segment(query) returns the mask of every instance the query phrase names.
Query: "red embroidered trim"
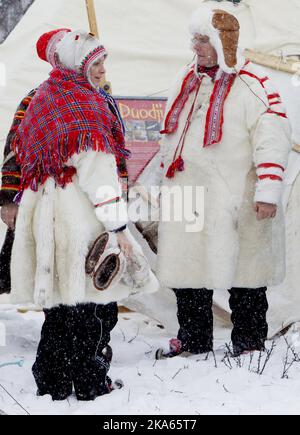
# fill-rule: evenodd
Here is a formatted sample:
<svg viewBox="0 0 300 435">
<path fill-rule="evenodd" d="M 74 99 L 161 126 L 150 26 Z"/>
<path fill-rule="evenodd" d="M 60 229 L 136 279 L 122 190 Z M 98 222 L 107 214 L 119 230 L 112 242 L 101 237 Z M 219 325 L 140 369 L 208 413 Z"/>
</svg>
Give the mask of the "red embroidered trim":
<svg viewBox="0 0 300 435">
<path fill-rule="evenodd" d="M 257 76 L 247 71 L 241 69 L 240 74 L 245 74 L 259 81 L 266 93 L 266 90 L 264 84 L 265 81 L 268 80 L 268 77 L 263 77 L 265 78 L 261 79 Z M 275 114 L 282 117 L 283 117 L 287 119 L 287 115 L 285 113 L 273 111 L 270 109 L 269 109 L 264 113 Z M 276 93 L 269 96 L 267 93 L 268 100 L 269 99 L 271 99 L 268 97 L 279 98 L 280 98 L 280 95 Z"/>
<path fill-rule="evenodd" d="M 269 109 L 264 113 L 273 114 L 274 114 L 282 117 L 287 119 L 287 115 L 285 113 L 279 112 L 274 111 L 270 109 Z"/>
<path fill-rule="evenodd" d="M 220 79 L 215 82 L 214 89 L 210 99 L 210 103 L 206 118 L 205 134 L 204 139 L 204 147 L 220 142 L 222 138 L 222 128 L 224 120 L 224 107 L 225 101 L 231 89 L 236 77 L 235 75 L 226 75 L 222 75 Z"/>
<path fill-rule="evenodd" d="M 165 128 L 161 133 L 169 133 L 174 131 L 178 126 L 179 115 L 189 95 L 195 87 L 197 88 L 192 106 L 190 110 L 183 130 L 174 154 L 172 162 L 168 169 L 166 176 L 168 178 L 173 178 L 176 171 L 184 171 L 184 162 L 182 156 L 186 135 L 191 123 L 191 118 L 193 114 L 196 100 L 203 78 L 203 77 L 197 82 L 194 77 L 194 71 L 192 70 L 187 75 L 182 84 L 180 93 L 174 102 L 166 118 L 165 124 Z M 234 82 L 236 75 L 223 73 L 220 78 L 215 82 L 212 94 L 210 100 L 210 105 L 207 113 L 206 120 L 205 135 L 203 145 L 205 147 L 219 142 L 222 138 L 222 128 L 224 120 L 224 104 Z"/>
<path fill-rule="evenodd" d="M 193 89 L 196 84 L 196 83 L 192 86 L 191 90 L 184 95 L 184 92 L 186 88 L 187 83 L 191 80 L 193 75 L 194 75 L 194 71 L 192 69 L 187 75 L 184 80 L 181 87 L 179 95 L 177 97 L 173 103 L 166 117 L 164 125 L 164 129 L 159 133 L 164 134 L 168 134 L 176 130 L 178 126 L 178 118 L 174 126 L 170 125 L 169 126 L 171 116 L 174 116 L 174 111 L 180 100 L 181 100 L 183 96 L 184 98 L 177 110 L 182 110 L 188 98 L 190 93 Z"/>
<path fill-rule="evenodd" d="M 108 205 L 114 203 L 116 203 L 120 201 L 120 197 L 116 197 L 114 198 L 101 203 L 97 204 L 94 206 L 95 208 L 105 206 L 103 205 Z"/>
<path fill-rule="evenodd" d="M 275 167 L 280 168 L 284 173 L 284 167 L 278 164 L 272 163 L 262 163 L 264 164 L 260 164 L 256 167 L 259 168 L 268 168 Z"/>
<path fill-rule="evenodd" d="M 242 75 L 245 74 L 253 78 L 254 78 L 259 81 L 264 88 L 265 89 L 264 85 L 263 84 L 263 83 L 270 78 L 266 77 L 263 77 L 265 78 L 261 79 L 257 76 L 256 75 L 245 70 L 240 70 L 240 73 L 238 74 Z"/>
<path fill-rule="evenodd" d="M 282 181 L 284 180 L 280 177 L 276 175 L 270 174 L 266 174 L 264 175 L 260 175 L 258 178 L 261 180 L 268 178 L 270 178 L 272 180 Z"/>
<path fill-rule="evenodd" d="M 268 99 L 271 100 L 275 98 L 280 98 L 280 95 L 277 93 L 273 93 L 275 94 L 268 95 Z"/>
<path fill-rule="evenodd" d="M 88 69 L 92 62 L 93 63 L 98 57 L 102 57 L 107 55 L 107 53 L 103 45 L 97 47 L 93 50 L 85 57 L 81 63 L 81 64 L 80 68 L 83 73 L 83 75 L 87 76 Z"/>
<path fill-rule="evenodd" d="M 198 81 L 197 87 L 192 105 L 187 118 L 185 125 L 178 143 L 174 153 L 173 160 L 171 164 L 168 169 L 166 176 L 168 178 L 173 178 L 175 174 L 176 171 L 184 171 L 184 162 L 181 155 L 184 147 L 186 134 L 189 129 L 192 115 L 193 115 L 195 104 L 199 91 L 203 78 L 202 76 L 199 82 Z M 179 148 L 180 146 L 180 151 L 178 157 L 176 158 Z"/>
</svg>

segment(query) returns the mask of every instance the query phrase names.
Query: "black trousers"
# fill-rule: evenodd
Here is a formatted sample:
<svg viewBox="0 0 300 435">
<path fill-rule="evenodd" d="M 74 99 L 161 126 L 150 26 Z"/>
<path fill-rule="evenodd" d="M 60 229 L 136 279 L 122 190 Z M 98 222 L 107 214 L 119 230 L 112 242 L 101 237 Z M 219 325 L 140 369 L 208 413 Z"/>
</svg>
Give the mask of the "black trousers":
<svg viewBox="0 0 300 435">
<path fill-rule="evenodd" d="M 239 354 L 244 351 L 259 350 L 263 350 L 265 346 L 265 340 L 267 339 L 268 327 L 266 316 L 268 308 L 268 303 L 266 294 L 267 288 L 265 287 L 255 289 L 245 289 L 233 288 L 229 290 L 230 296 L 229 302 L 232 313 L 231 318 L 233 324 L 233 328 L 231 336 L 234 354 Z"/>
<path fill-rule="evenodd" d="M 213 291 L 204 289 L 174 289 L 177 300 L 177 315 L 180 328 L 177 337 L 181 342 L 183 351 L 186 351 L 194 353 L 207 353 L 213 349 L 213 315 L 212 311 L 213 295 Z"/>
<path fill-rule="evenodd" d="M 107 373 L 109 369 L 112 352 L 108 344 L 110 340 L 110 332 L 117 323 L 118 311 L 117 304 L 97 305 L 93 303 L 71 306 L 61 305 L 45 311 L 46 318 L 42 328 L 40 341 L 35 362 L 32 369 L 37 386 L 39 395 L 51 394 L 53 400 L 64 400 L 71 394 L 73 385 L 78 400 L 93 400 L 98 396 L 105 394 L 109 392 L 108 384 L 109 380 Z"/>
<path fill-rule="evenodd" d="M 260 350 L 264 349 L 264 344 L 267 337 L 268 327 L 266 319 L 266 315 L 268 308 L 268 304 L 266 294 L 266 287 L 254 289 L 238 288 L 233 288 L 229 290 L 230 296 L 229 302 L 232 313 L 231 319 L 233 324 L 233 327 L 231 336 L 234 354 L 238 354 L 248 350 Z M 213 349 L 213 314 L 212 310 L 213 296 L 213 291 L 205 289 L 173 289 L 177 299 L 177 306 L 178 310 L 177 315 L 180 328 L 177 337 L 181 341 L 183 350 L 195 353 L 205 353 Z"/>
</svg>

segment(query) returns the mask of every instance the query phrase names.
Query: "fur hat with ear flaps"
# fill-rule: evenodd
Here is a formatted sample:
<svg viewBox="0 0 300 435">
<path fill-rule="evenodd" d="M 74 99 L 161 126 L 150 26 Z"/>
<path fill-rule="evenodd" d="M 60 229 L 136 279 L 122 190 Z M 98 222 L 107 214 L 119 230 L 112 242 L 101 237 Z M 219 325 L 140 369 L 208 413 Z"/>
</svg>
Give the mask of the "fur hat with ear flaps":
<svg viewBox="0 0 300 435">
<path fill-rule="evenodd" d="M 225 72 L 230 74 L 238 72 L 244 64 L 245 60 L 240 51 L 238 46 L 240 25 L 236 17 L 226 11 L 214 8 L 213 6 L 204 4 L 192 14 L 189 25 L 190 32 L 194 37 L 198 35 L 205 35 L 209 37 L 211 43 L 217 52 L 219 67 Z"/>
</svg>

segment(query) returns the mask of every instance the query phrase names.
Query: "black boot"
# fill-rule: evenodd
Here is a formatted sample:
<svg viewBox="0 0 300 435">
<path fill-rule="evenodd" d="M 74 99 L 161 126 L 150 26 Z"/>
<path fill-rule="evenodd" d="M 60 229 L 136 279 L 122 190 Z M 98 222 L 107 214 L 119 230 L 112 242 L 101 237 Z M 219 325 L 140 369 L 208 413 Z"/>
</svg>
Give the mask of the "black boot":
<svg viewBox="0 0 300 435">
<path fill-rule="evenodd" d="M 213 291 L 205 289 L 173 289 L 177 298 L 177 306 L 178 310 L 177 315 L 180 328 L 177 337 L 180 340 L 182 352 L 201 353 L 206 353 L 213 350 L 213 314 L 212 310 L 213 296 Z"/>
<path fill-rule="evenodd" d="M 107 375 L 109 369 L 112 356 L 112 352 L 111 348 L 108 344 L 110 340 L 110 332 L 117 322 L 118 311 L 117 304 L 113 303 L 105 305 L 98 305 L 92 304 L 80 304 L 73 308 L 71 316 L 73 342 L 72 355 L 72 377 L 77 399 L 86 401 L 95 399 L 97 397 L 108 393 L 112 390 L 111 382 Z"/>
<path fill-rule="evenodd" d="M 42 328 L 40 341 L 35 362 L 32 368 L 33 373 L 38 389 L 37 394 L 41 396 L 50 394 L 53 400 L 65 400 L 72 392 L 72 384 L 70 358 L 70 347 L 67 320 L 67 307 L 62 305 L 45 311 L 46 318 Z"/>
<path fill-rule="evenodd" d="M 267 339 L 268 327 L 266 319 L 266 315 L 268 308 L 268 304 L 266 295 L 267 287 L 263 287 L 255 289 L 239 288 L 233 288 L 229 290 L 230 296 L 229 302 L 232 312 L 231 319 L 233 324 L 232 337 L 233 352 L 234 356 L 240 355 L 241 353 L 249 351 L 261 351 L 265 349 L 265 340 Z"/>
</svg>

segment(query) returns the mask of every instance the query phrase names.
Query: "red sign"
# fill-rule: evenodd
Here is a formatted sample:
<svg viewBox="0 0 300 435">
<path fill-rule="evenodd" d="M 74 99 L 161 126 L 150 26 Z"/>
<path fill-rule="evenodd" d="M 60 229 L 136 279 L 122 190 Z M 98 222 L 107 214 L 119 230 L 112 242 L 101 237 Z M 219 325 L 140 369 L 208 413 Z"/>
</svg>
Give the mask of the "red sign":
<svg viewBox="0 0 300 435">
<path fill-rule="evenodd" d="M 161 138 L 160 131 L 162 128 L 162 122 L 164 118 L 164 114 L 166 105 L 166 98 L 149 98 L 127 97 L 116 97 L 118 105 L 126 130 L 126 147 L 130 150 L 132 154 L 131 158 L 127 161 L 127 165 L 130 183 L 134 183 L 142 172 L 158 151 L 160 147 L 159 142 Z"/>
</svg>

